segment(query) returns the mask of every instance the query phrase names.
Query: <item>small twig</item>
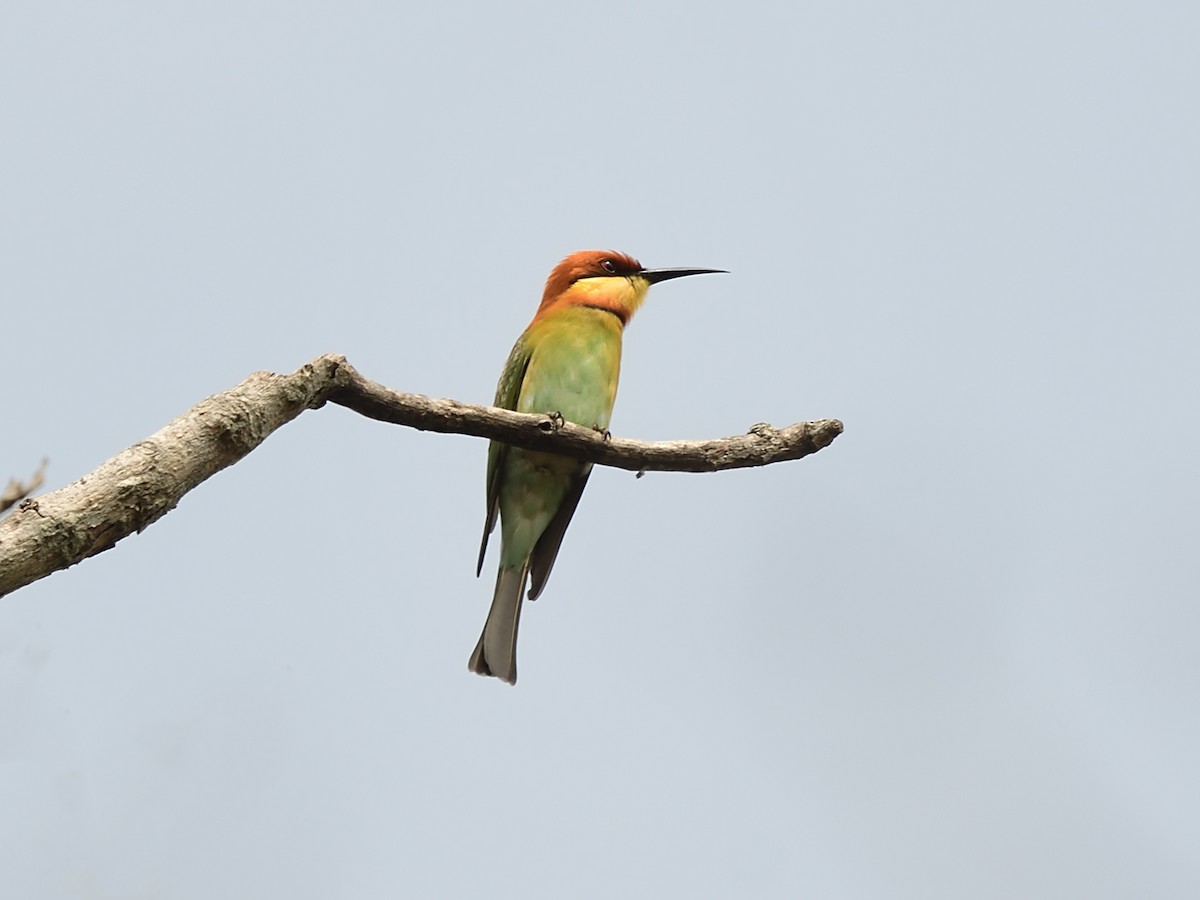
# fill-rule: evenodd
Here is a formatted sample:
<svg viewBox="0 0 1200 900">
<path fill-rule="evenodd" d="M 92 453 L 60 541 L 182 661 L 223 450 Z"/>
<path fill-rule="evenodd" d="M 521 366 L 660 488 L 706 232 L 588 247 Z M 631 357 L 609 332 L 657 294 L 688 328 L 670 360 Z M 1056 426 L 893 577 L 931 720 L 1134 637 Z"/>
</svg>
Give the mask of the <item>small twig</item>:
<svg viewBox="0 0 1200 900">
<path fill-rule="evenodd" d="M 43 459 L 35 472 L 27 482 L 22 482 L 14 478 L 10 480 L 7 486 L 0 495 L 0 513 L 5 511 L 39 488 L 44 482 L 45 471 L 48 463 L 48 459 Z"/>
</svg>

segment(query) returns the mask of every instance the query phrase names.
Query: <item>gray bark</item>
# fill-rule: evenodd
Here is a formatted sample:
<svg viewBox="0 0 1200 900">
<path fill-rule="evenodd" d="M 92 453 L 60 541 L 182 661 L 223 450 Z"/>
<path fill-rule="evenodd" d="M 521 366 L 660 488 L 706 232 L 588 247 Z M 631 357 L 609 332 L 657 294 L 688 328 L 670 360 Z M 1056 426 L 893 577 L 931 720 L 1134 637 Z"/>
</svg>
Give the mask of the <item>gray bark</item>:
<svg viewBox="0 0 1200 900">
<path fill-rule="evenodd" d="M 35 498 L 26 498 L 0 522 L 0 596 L 113 547 L 120 539 L 143 530 L 171 510 L 187 492 L 215 473 L 243 458 L 277 429 L 305 411 L 332 402 L 378 420 L 430 431 L 481 436 L 528 449 L 551 451 L 600 464 L 636 471 L 704 472 L 763 465 L 807 456 L 830 444 L 843 429 L 840 421 L 829 419 L 799 423 L 778 429 L 765 424 L 754 425 L 747 434 L 714 440 L 646 442 L 615 438 L 546 415 L 532 415 L 395 391 L 364 378 L 340 356 L 324 354 L 290 375 L 256 372 L 235 388 L 205 399 L 155 433 L 122 452 L 71 485 Z"/>
</svg>

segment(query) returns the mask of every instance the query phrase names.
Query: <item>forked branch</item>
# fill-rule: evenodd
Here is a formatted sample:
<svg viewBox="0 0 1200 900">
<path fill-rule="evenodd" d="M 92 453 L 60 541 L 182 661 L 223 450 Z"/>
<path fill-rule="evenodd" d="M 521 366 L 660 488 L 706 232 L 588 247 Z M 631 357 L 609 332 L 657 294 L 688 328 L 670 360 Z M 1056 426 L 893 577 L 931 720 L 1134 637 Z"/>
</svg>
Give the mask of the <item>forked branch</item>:
<svg viewBox="0 0 1200 900">
<path fill-rule="evenodd" d="M 6 487 L 0 493 L 0 514 L 8 509 L 39 488 L 44 482 L 45 471 L 48 461 L 43 459 L 34 474 L 26 481 L 21 481 L 15 478 L 11 478 Z"/>
<path fill-rule="evenodd" d="M 831 419 L 799 423 L 778 430 L 766 424 L 754 425 L 747 434 L 707 441 L 645 442 L 601 436 L 591 429 L 549 418 L 394 391 L 364 378 L 339 355 L 323 355 L 289 376 L 257 372 L 232 389 L 205 399 L 154 434 L 122 452 L 76 482 L 49 494 L 23 500 L 11 514 L 0 520 L 0 596 L 106 550 L 124 537 L 144 529 L 171 510 L 187 492 L 215 473 L 243 458 L 274 431 L 306 410 L 331 402 L 378 420 L 435 432 L 467 434 L 498 440 L 527 449 L 551 451 L 594 463 L 638 471 L 707 471 L 756 466 L 807 456 L 825 447 L 842 432 L 842 423 Z"/>
</svg>

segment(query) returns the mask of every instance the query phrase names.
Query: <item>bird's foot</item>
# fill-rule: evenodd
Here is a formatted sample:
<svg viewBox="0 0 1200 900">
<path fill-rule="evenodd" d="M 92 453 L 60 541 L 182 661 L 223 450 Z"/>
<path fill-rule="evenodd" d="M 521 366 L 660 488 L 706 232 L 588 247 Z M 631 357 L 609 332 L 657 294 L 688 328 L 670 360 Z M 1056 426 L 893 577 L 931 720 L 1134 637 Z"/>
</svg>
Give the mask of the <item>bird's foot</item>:
<svg viewBox="0 0 1200 900">
<path fill-rule="evenodd" d="M 550 433 L 556 433 L 564 426 L 565 420 L 561 412 L 555 411 L 547 414 L 547 419 L 538 426 L 543 432 Z"/>
<path fill-rule="evenodd" d="M 612 436 L 609 430 L 595 423 L 592 427 L 602 438 L 607 443 L 611 442 Z"/>
</svg>

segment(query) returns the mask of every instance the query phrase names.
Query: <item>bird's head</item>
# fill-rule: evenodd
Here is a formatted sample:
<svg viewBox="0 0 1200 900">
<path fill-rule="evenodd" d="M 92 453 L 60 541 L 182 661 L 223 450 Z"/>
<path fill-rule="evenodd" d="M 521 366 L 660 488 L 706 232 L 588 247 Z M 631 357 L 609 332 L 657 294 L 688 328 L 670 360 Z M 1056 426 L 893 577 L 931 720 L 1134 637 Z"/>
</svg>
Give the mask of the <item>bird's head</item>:
<svg viewBox="0 0 1200 900">
<path fill-rule="evenodd" d="M 547 280 L 542 300 L 534 321 L 552 309 L 564 306 L 588 306 L 611 311 L 625 324 L 642 304 L 651 284 L 688 275 L 725 272 L 725 270 L 684 268 L 668 269 L 646 269 L 633 257 L 617 251 L 605 250 L 584 250 L 570 254 L 554 268 Z"/>
</svg>

